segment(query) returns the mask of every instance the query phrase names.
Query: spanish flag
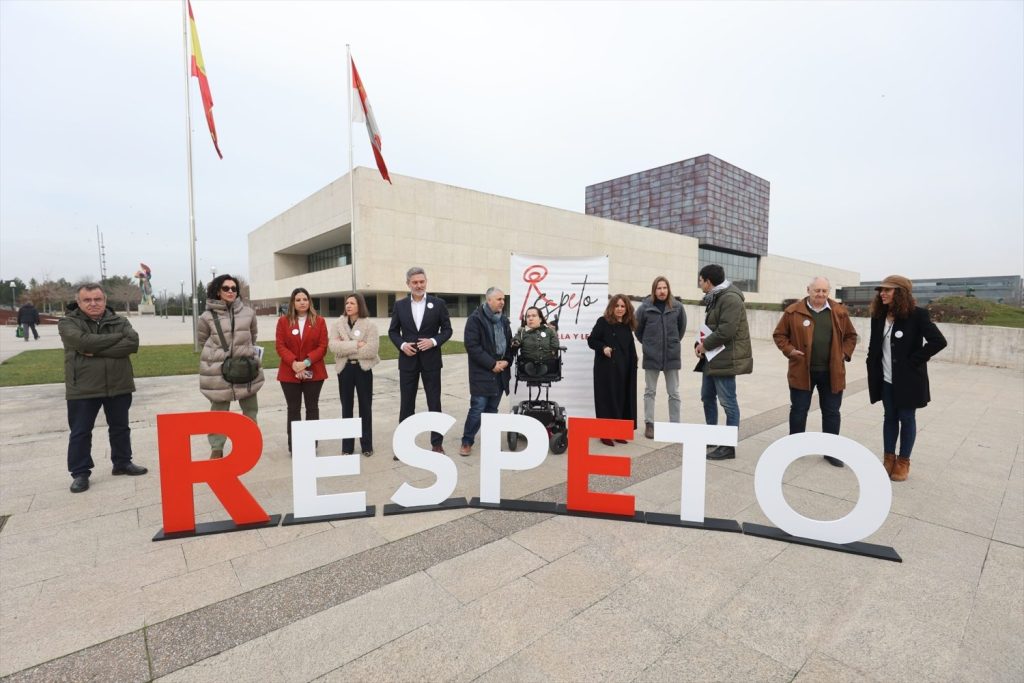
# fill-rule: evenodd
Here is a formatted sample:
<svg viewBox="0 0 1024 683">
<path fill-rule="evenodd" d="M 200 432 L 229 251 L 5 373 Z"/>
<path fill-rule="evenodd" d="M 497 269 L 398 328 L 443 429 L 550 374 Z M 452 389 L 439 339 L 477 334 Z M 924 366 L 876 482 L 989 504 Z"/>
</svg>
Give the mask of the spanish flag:
<svg viewBox="0 0 1024 683">
<path fill-rule="evenodd" d="M 198 79 L 203 105 L 208 126 L 214 146 L 219 158 L 223 159 L 218 143 L 216 130 L 212 112 L 213 104 L 211 93 L 203 59 L 197 30 L 190 1 L 187 0 L 191 41 L 191 74 Z"/>
</svg>

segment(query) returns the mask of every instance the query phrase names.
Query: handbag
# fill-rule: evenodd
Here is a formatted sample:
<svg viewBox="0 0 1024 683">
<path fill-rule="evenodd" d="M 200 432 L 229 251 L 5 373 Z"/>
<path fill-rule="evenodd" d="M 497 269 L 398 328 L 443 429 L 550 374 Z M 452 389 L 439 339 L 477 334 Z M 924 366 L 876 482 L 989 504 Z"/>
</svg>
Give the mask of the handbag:
<svg viewBox="0 0 1024 683">
<path fill-rule="evenodd" d="M 23 338 L 25 335 L 25 330 L 22 325 L 18 324 L 16 330 L 16 338 Z"/>
<path fill-rule="evenodd" d="M 258 377 L 260 369 L 259 363 L 256 359 L 249 357 L 235 357 L 229 354 L 220 367 L 222 376 L 229 384 L 249 384 Z M 214 312 L 213 319 L 223 350 L 227 353 L 230 348 L 224 336 L 218 315 Z M 231 333 L 234 338 L 235 324 L 235 317 L 231 314 Z"/>
</svg>

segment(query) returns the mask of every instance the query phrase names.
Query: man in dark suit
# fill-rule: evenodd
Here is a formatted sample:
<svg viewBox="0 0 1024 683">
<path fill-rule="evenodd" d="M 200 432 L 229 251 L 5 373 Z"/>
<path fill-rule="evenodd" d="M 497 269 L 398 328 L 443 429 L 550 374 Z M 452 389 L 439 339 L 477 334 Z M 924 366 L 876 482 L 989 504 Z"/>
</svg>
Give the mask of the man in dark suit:
<svg viewBox="0 0 1024 683">
<path fill-rule="evenodd" d="M 441 373 L 442 365 L 441 346 L 451 338 L 452 330 L 448 311 L 444 300 L 426 293 L 427 279 L 423 268 L 413 267 L 408 270 L 406 282 L 410 290 L 410 296 L 396 302 L 389 328 L 389 338 L 399 351 L 400 411 L 399 422 L 415 413 L 416 394 L 421 376 L 429 412 L 441 412 Z M 433 451 L 444 453 L 441 434 L 434 432 L 430 435 Z"/>
</svg>

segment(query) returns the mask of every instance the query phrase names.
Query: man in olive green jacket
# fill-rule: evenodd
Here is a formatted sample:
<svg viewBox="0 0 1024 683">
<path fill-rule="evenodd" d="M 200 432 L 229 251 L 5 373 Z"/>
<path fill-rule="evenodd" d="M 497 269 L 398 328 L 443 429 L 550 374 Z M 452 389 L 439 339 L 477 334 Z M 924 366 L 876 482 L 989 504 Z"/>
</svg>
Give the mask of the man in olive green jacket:
<svg viewBox="0 0 1024 683">
<path fill-rule="evenodd" d="M 135 476 L 146 474 L 148 470 L 132 462 L 129 420 L 129 411 L 135 389 L 130 355 L 138 351 L 139 338 L 127 319 L 116 315 L 106 304 L 106 296 L 98 283 L 87 283 L 79 287 L 75 302 L 69 306 L 68 313 L 57 326 L 64 347 L 65 361 L 64 368 L 69 429 L 68 468 L 73 480 L 70 489 L 74 494 L 88 490 L 91 471 L 95 465 L 91 456 L 92 432 L 100 407 L 104 410 L 108 428 L 113 466 L 112 474 Z"/>
<path fill-rule="evenodd" d="M 736 375 L 752 373 L 753 367 L 752 350 L 742 291 L 726 279 L 723 266 L 711 264 L 704 267 L 699 272 L 698 283 L 705 295 L 706 314 L 699 341 L 695 345 L 696 356 L 700 359 L 695 370 L 703 372 L 701 395 L 707 424 L 716 425 L 718 421 L 717 401 L 721 403 L 726 415 L 726 425 L 739 427 L 740 412 L 736 392 Z M 735 459 L 735 446 L 718 446 L 706 455 L 709 460 Z"/>
</svg>

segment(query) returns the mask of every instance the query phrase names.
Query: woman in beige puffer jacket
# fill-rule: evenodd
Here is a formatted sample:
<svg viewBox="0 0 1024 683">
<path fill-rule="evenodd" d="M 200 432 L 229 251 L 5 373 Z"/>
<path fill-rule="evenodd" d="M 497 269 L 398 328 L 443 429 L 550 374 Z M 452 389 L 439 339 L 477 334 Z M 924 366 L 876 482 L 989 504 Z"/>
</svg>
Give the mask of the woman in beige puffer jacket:
<svg viewBox="0 0 1024 683">
<path fill-rule="evenodd" d="M 210 411 L 228 411 L 232 401 L 238 401 L 243 414 L 256 422 L 258 410 L 257 393 L 264 383 L 263 368 L 252 382 L 245 384 L 229 384 L 221 375 L 221 366 L 229 355 L 237 357 L 256 357 L 257 320 L 254 311 L 243 303 L 238 292 L 238 282 L 231 275 L 225 274 L 213 279 L 207 290 L 207 309 L 198 319 L 198 341 L 202 346 L 200 358 L 200 391 L 211 403 Z M 222 457 L 226 437 L 222 434 L 209 434 L 208 438 L 211 448 L 211 460 Z M 214 315 L 219 321 L 229 349 L 226 353 L 221 343 L 214 320 Z"/>
</svg>

